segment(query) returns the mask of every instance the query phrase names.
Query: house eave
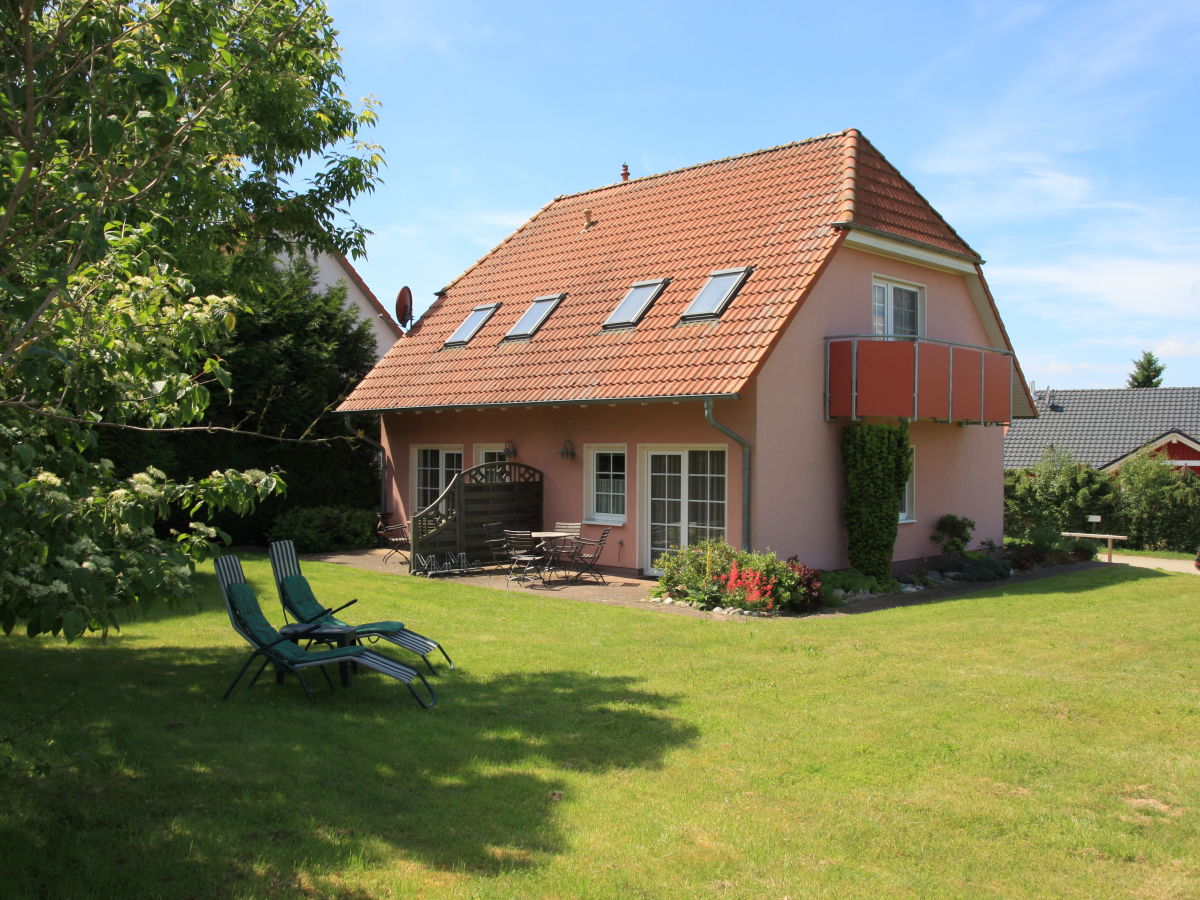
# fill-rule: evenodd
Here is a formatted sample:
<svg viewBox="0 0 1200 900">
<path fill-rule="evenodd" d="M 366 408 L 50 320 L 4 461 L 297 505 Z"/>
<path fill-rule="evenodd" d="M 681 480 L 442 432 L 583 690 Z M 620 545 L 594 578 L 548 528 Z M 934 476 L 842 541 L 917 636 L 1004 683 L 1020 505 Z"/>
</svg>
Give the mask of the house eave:
<svg viewBox="0 0 1200 900">
<path fill-rule="evenodd" d="M 851 222 L 834 222 L 831 227 L 846 232 L 844 246 L 883 256 L 909 261 L 962 274 L 974 273 L 976 266 L 985 262 L 977 256 L 959 253 L 927 243 Z"/>
<path fill-rule="evenodd" d="M 659 403 L 701 402 L 708 400 L 737 400 L 741 398 L 740 393 L 705 393 L 699 394 L 665 395 L 615 398 L 565 398 L 540 401 L 510 401 L 500 402 L 396 406 L 347 409 L 340 408 L 335 411 L 344 414 L 365 413 L 381 414 L 409 412 L 480 411 L 522 408 L 537 408 L 569 406 L 606 406 Z"/>
</svg>

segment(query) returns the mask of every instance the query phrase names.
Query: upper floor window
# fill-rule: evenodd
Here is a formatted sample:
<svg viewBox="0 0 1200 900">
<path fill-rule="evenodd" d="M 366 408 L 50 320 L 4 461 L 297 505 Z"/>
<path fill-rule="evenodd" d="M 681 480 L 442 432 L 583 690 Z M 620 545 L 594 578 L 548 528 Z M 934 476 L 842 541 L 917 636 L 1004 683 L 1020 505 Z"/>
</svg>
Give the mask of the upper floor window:
<svg viewBox="0 0 1200 900">
<path fill-rule="evenodd" d="M 917 286 L 876 279 L 873 283 L 872 330 L 873 334 L 917 337 L 924 332 L 923 313 L 923 290 Z"/>
<path fill-rule="evenodd" d="M 751 266 L 714 271 L 682 316 L 684 321 L 719 317 L 751 273 Z"/>
<path fill-rule="evenodd" d="M 462 346 L 469 342 L 500 305 L 499 303 L 475 306 L 460 326 L 446 341 L 444 346 Z"/>
<path fill-rule="evenodd" d="M 635 325 L 644 315 L 649 307 L 666 286 L 670 279 L 660 279 L 638 282 L 633 285 L 620 303 L 603 324 L 602 328 L 609 329 Z"/>
<path fill-rule="evenodd" d="M 527 338 L 531 337 L 540 327 L 565 296 L 565 294 L 555 294 L 535 298 L 527 310 L 505 336 L 504 340 Z"/>
</svg>

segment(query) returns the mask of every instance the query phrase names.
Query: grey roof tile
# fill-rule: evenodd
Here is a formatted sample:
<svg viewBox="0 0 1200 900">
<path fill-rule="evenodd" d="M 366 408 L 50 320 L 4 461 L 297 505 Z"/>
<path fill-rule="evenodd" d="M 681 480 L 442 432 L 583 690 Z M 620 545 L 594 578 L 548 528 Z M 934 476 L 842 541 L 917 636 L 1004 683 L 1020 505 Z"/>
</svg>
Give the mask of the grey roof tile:
<svg viewBox="0 0 1200 900">
<path fill-rule="evenodd" d="M 1172 432 L 1179 432 L 1195 440 L 1200 440 L 1200 387 L 1162 388 L 1047 390 L 1037 392 L 1037 419 L 1015 419 L 1007 431 L 1004 447 L 1004 468 L 1021 468 L 1034 465 L 1050 445 L 1068 451 L 1079 461 L 1101 469 L 1150 442 Z"/>
</svg>

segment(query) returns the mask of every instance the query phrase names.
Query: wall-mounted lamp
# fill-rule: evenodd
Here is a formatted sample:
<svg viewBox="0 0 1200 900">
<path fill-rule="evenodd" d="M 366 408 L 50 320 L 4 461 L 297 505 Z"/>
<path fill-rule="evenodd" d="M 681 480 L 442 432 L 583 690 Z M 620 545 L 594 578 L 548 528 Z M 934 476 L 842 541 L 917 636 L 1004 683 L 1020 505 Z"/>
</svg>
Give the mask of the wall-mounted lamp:
<svg viewBox="0 0 1200 900">
<path fill-rule="evenodd" d="M 518 451 L 513 441 L 509 440 L 505 442 L 502 452 L 506 459 L 510 459 L 516 456 Z"/>
<path fill-rule="evenodd" d="M 567 439 L 563 443 L 562 447 L 559 451 L 559 455 L 564 459 L 574 459 L 576 456 L 576 452 L 571 440 Z"/>
</svg>

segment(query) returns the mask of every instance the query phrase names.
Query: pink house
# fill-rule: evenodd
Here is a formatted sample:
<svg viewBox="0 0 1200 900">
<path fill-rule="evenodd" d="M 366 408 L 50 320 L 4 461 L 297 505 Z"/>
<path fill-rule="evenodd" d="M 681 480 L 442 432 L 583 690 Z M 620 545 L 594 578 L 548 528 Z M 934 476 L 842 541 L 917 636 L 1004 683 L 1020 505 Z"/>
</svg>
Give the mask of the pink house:
<svg viewBox="0 0 1200 900">
<path fill-rule="evenodd" d="M 916 456 L 894 554 L 897 563 L 934 555 L 933 524 L 944 512 L 971 517 L 978 538 L 1002 538 L 1003 423 L 1036 414 L 975 253 L 862 135 L 848 131 L 557 198 L 452 283 L 345 401 L 342 411 L 380 411 L 393 518 L 407 519 L 434 503 L 459 470 L 505 459 L 543 472 L 543 521 L 584 521 L 584 535 L 611 528 L 602 563 L 616 570 L 650 572 L 659 553 L 713 536 L 829 569 L 846 566 L 840 433 L 855 420 L 908 421 Z"/>
</svg>

